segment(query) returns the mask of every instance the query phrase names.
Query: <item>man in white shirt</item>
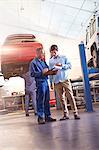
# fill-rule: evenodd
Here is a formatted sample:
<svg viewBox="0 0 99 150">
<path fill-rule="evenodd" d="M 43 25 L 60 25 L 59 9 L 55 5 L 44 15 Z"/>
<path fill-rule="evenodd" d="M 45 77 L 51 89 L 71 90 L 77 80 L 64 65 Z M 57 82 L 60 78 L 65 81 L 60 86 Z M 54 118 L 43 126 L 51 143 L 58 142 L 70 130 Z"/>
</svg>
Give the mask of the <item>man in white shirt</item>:
<svg viewBox="0 0 99 150">
<path fill-rule="evenodd" d="M 50 78 L 53 82 L 55 86 L 56 87 L 54 87 L 57 92 L 58 96 L 59 96 L 62 107 L 63 113 L 63 117 L 59 120 L 64 120 L 69 119 L 69 114 L 67 106 L 67 97 L 69 101 L 69 102 L 71 105 L 71 107 L 74 112 L 74 118 L 76 119 L 80 119 L 76 105 L 76 104 L 73 94 L 72 88 L 70 82 L 68 78 L 69 71 L 71 68 L 71 64 L 68 59 L 64 56 L 60 56 L 58 53 L 58 46 L 56 45 L 52 45 L 50 49 L 50 52 L 53 57 L 49 60 L 49 68 L 52 69 L 58 69 L 58 71 L 56 75 L 52 76 L 50 76 Z M 63 95 L 63 94 L 65 91 L 65 99 Z M 53 88 L 52 85 L 51 88 Z"/>
</svg>

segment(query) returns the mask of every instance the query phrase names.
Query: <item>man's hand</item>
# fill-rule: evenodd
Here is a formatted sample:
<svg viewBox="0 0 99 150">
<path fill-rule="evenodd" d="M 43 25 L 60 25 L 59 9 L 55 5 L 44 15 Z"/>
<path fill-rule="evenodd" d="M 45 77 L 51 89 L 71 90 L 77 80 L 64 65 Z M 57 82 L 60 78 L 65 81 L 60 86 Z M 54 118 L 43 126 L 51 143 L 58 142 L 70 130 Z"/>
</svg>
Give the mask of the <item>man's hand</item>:
<svg viewBox="0 0 99 150">
<path fill-rule="evenodd" d="M 56 75 L 58 70 L 50 70 L 46 73 L 49 75 Z"/>
<path fill-rule="evenodd" d="M 48 68 L 46 68 L 43 70 L 43 74 L 46 75 L 56 75 L 58 70 L 48 70 Z"/>
<path fill-rule="evenodd" d="M 57 66 L 62 67 L 62 64 L 61 63 L 58 63 L 54 65 Z"/>
<path fill-rule="evenodd" d="M 48 72 L 48 68 L 44 68 L 46 69 L 43 69 L 43 73 L 44 75 Z"/>
</svg>

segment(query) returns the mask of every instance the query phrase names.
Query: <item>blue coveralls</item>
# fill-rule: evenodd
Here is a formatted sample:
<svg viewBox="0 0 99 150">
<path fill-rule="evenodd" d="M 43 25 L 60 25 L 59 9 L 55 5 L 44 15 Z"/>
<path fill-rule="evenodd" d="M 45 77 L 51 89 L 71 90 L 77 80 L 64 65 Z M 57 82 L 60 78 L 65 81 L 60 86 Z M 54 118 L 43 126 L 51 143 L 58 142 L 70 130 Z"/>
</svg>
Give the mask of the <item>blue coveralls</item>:
<svg viewBox="0 0 99 150">
<path fill-rule="evenodd" d="M 48 78 L 48 77 L 43 75 L 42 71 L 44 70 L 42 69 L 48 68 L 48 66 L 45 61 L 41 60 L 37 58 L 35 58 L 30 64 L 30 72 L 32 77 L 35 77 L 36 85 L 37 89 L 36 94 L 37 107 L 37 111 L 38 117 L 42 117 L 42 118 L 46 117 L 50 117 L 51 113 L 50 115 L 50 103 L 49 105 L 50 95 L 48 81 L 47 82 Z"/>
</svg>

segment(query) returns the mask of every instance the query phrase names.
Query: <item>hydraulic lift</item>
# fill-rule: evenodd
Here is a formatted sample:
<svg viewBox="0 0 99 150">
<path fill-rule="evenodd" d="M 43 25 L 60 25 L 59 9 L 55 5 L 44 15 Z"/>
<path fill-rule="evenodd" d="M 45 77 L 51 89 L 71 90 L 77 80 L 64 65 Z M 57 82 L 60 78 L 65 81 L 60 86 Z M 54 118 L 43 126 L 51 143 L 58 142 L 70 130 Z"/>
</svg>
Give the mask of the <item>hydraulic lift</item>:
<svg viewBox="0 0 99 150">
<path fill-rule="evenodd" d="M 88 69 L 86 60 L 85 47 L 83 43 L 81 41 L 81 44 L 79 44 L 79 49 L 80 55 L 81 65 L 83 76 L 84 88 L 84 92 L 86 104 L 86 108 L 87 112 L 93 112 L 92 98 L 90 88 L 89 78 L 89 74 L 93 74 L 94 73 L 99 74 L 99 68 L 96 68 Z"/>
</svg>

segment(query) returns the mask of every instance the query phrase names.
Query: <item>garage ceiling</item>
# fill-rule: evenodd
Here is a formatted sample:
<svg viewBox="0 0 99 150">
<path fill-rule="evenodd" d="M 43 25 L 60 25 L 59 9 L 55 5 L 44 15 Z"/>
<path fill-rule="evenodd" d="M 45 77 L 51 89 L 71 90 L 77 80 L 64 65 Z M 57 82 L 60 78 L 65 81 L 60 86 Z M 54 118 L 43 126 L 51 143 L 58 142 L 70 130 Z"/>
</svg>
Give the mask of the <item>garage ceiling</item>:
<svg viewBox="0 0 99 150">
<path fill-rule="evenodd" d="M 84 34 L 88 21 L 94 12 L 99 9 L 99 0 L 0 0 L 0 24 L 6 26 L 12 26 L 18 28 L 22 28 L 27 29 L 33 32 L 34 31 L 49 34 L 61 36 L 65 38 L 68 38 L 75 39 L 79 37 Z"/>
</svg>

